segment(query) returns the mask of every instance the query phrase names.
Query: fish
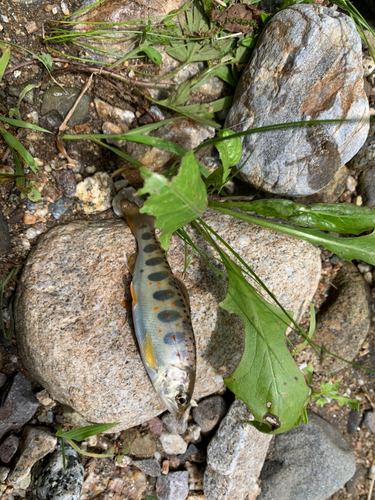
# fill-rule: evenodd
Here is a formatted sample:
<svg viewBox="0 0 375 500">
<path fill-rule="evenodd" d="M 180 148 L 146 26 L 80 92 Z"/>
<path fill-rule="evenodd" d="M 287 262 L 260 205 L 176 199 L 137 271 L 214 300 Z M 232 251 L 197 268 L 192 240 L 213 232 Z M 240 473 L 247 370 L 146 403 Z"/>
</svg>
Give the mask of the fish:
<svg viewBox="0 0 375 500">
<path fill-rule="evenodd" d="M 191 405 L 196 375 L 196 350 L 195 339 L 191 321 L 189 297 L 185 285 L 173 275 L 163 250 L 155 235 L 154 224 L 154 217 L 139 212 L 139 208 L 125 197 L 124 192 L 132 188 L 125 188 L 115 197 L 113 205 L 116 214 L 121 214 L 126 219 L 136 239 L 138 252 L 127 259 L 127 266 L 133 277 L 130 287 L 132 299 L 132 314 L 135 333 L 143 363 L 155 390 L 166 407 L 173 415 L 181 417 Z"/>
</svg>

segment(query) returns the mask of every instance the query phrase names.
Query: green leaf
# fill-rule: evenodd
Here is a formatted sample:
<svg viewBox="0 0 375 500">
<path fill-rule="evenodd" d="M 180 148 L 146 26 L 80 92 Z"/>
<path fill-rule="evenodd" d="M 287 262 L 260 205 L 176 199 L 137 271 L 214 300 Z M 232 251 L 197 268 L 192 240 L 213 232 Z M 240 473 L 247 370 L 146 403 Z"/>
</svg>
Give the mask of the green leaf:
<svg viewBox="0 0 375 500">
<path fill-rule="evenodd" d="M 228 291 L 225 300 L 219 305 L 229 312 L 238 314 L 243 320 L 245 328 L 245 349 L 240 363 L 230 378 L 225 380 L 226 385 L 235 395 L 246 403 L 254 415 L 255 419 L 251 424 L 263 432 L 270 433 L 282 433 L 293 427 L 299 418 L 308 397 L 309 389 L 302 374 L 293 360 L 286 346 L 285 339 L 285 329 L 290 320 L 281 310 L 265 301 L 246 280 L 243 276 L 240 268 L 224 254 L 220 254 L 228 272 L 229 280 Z"/>
<path fill-rule="evenodd" d="M 7 47 L 2 56 L 0 59 L 0 83 L 1 81 L 8 64 L 10 55 L 10 47 Z"/>
<path fill-rule="evenodd" d="M 210 202 L 209 206 L 220 212 L 257 225 L 271 229 L 284 234 L 302 239 L 316 245 L 321 245 L 334 253 L 340 257 L 350 262 L 351 260 L 356 259 L 375 265 L 375 231 L 368 235 L 355 238 L 340 238 L 327 235 L 318 230 L 312 229 L 297 228 L 278 223 L 273 222 L 244 214 L 225 208 L 225 203 Z"/>
<path fill-rule="evenodd" d="M 314 204 L 306 206 L 294 202 L 290 200 L 276 199 L 270 199 L 244 203 L 240 202 L 231 204 L 231 206 L 246 211 L 253 211 L 265 216 L 282 218 L 300 226 L 347 234 L 360 234 L 371 229 L 375 228 L 375 209 L 347 204 Z"/>
<path fill-rule="evenodd" d="M 40 127 L 21 120 L 17 120 L 0 116 L 0 121 L 4 122 L 16 127 L 31 129 L 51 134 L 52 132 L 49 131 Z"/>
<path fill-rule="evenodd" d="M 23 146 L 18 139 L 9 133 L 1 129 L 0 128 L 0 133 L 9 146 L 18 152 L 23 159 L 29 166 L 35 174 L 39 169 L 39 168 L 36 162 L 29 152 Z"/>
<path fill-rule="evenodd" d="M 27 193 L 27 197 L 28 197 L 30 201 L 35 202 L 39 201 L 42 197 L 41 194 L 37 188 L 33 187 L 32 187 L 29 193 Z"/>
<path fill-rule="evenodd" d="M 359 402 L 355 399 L 351 399 L 344 396 L 340 396 L 338 390 L 339 382 L 331 383 L 332 382 L 326 383 L 321 382 L 321 390 L 313 394 L 312 398 L 317 398 L 316 403 L 318 406 L 322 406 L 328 402 L 322 396 L 336 400 L 340 406 L 347 404 L 351 409 L 355 409 L 359 412 Z"/>
<path fill-rule="evenodd" d="M 199 167 L 193 153 L 188 151 L 182 160 L 180 170 L 177 176 L 170 182 L 162 175 L 151 172 L 145 168 L 141 168 L 141 176 L 146 179 L 144 187 L 138 191 L 139 195 L 150 193 L 149 197 L 140 211 L 156 217 L 155 227 L 162 229 L 162 233 L 159 239 L 161 244 L 166 251 L 169 247 L 170 239 L 174 231 L 202 215 L 207 206 L 207 195 L 205 186 L 200 176 Z"/>
<path fill-rule="evenodd" d="M 97 424 L 83 427 L 71 430 L 67 432 L 62 432 L 60 429 L 56 434 L 56 436 L 63 438 L 77 441 L 81 441 L 91 436 L 96 435 L 115 427 L 119 423 L 113 423 L 109 424 Z"/>
<path fill-rule="evenodd" d="M 38 58 L 45 66 L 49 71 L 52 71 L 54 68 L 54 64 L 52 56 L 50 54 L 43 52 L 42 53 Z"/>
<path fill-rule="evenodd" d="M 242 152 L 242 146 L 241 139 L 237 137 L 216 143 L 215 146 L 219 151 L 219 155 L 223 165 L 223 171 L 222 184 L 224 184 L 230 174 L 230 167 L 237 165 L 241 158 Z M 218 132 L 218 137 L 221 138 L 225 137 L 229 137 L 235 134 L 230 130 L 224 129 Z"/>
<path fill-rule="evenodd" d="M 150 58 L 153 63 L 160 66 L 162 62 L 162 56 L 160 52 L 152 47 L 145 45 L 143 45 L 142 48 L 142 52 L 143 52 Z"/>
</svg>

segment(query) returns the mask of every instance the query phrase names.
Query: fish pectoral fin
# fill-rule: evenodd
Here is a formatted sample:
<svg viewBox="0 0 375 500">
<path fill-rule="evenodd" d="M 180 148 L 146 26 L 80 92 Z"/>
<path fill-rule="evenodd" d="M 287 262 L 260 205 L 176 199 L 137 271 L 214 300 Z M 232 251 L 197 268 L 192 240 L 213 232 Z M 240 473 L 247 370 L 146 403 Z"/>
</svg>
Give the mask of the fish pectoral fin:
<svg viewBox="0 0 375 500">
<path fill-rule="evenodd" d="M 142 352 L 145 363 L 148 367 L 155 371 L 157 371 L 157 367 L 155 353 L 154 349 L 150 335 L 146 333 L 144 340 L 142 344 Z"/>
<path fill-rule="evenodd" d="M 181 292 L 183 295 L 190 309 L 190 301 L 188 292 L 185 284 L 179 279 L 175 277 L 176 280 L 180 288 Z"/>
<path fill-rule="evenodd" d="M 129 256 L 126 255 L 124 251 L 124 259 L 125 265 L 131 274 L 133 275 L 136 261 L 138 256 L 138 253 L 136 252 L 133 254 Z"/>
</svg>

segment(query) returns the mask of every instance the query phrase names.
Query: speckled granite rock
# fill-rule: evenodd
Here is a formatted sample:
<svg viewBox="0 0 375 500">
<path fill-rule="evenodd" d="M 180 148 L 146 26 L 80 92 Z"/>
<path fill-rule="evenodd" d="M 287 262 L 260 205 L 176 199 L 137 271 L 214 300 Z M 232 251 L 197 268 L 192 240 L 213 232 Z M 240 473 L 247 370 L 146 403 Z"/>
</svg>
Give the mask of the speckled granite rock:
<svg viewBox="0 0 375 500">
<path fill-rule="evenodd" d="M 239 166 L 252 154 L 238 175 L 246 182 L 264 191 L 293 196 L 305 196 L 321 190 L 344 164 L 352 158 L 364 143 L 369 129 L 369 104 L 363 88 L 363 74 L 361 41 L 353 22 L 347 15 L 319 5 L 294 5 L 277 13 L 266 26 L 251 59 L 240 80 L 226 124 L 236 132 L 274 124 L 293 122 L 304 120 L 353 119 L 351 123 L 340 123 L 314 127 L 292 128 L 243 137 L 243 154 Z"/>
<path fill-rule="evenodd" d="M 42 236 L 30 254 L 21 277 L 23 286 L 18 287 L 15 308 L 17 338 L 23 362 L 34 378 L 47 389 L 52 398 L 72 407 L 90 422 L 120 422 L 123 429 L 142 423 L 165 410 L 153 389 L 140 359 L 128 313 L 121 304 L 125 289 L 129 295 L 129 275 L 124 265 L 123 252 L 129 255 L 135 251 L 135 242 L 130 230 L 122 220 L 104 220 L 91 223 L 80 221 L 56 227 Z M 315 292 L 320 276 L 320 253 L 317 248 L 305 242 L 284 236 L 208 210 L 204 218 L 231 246 L 245 258 L 287 309 L 292 310 L 298 317 Z M 194 396 L 198 399 L 215 392 L 223 386 L 223 376 L 229 376 L 238 364 L 243 346 L 243 321 L 219 308 L 218 304 L 224 297 L 225 292 L 220 283 L 199 258 L 195 255 L 184 278 L 190 297 L 193 325 L 197 343 L 197 382 Z M 173 272 L 180 277 L 184 264 L 184 245 L 177 237 L 173 237 L 168 256 Z M 211 252 L 201 238 L 189 229 L 191 236 L 204 249 Z"/>
<path fill-rule="evenodd" d="M 346 484 L 355 473 L 355 458 L 350 446 L 335 428 L 322 418 L 312 412 L 308 412 L 309 422 L 307 426 L 303 424 L 283 434 L 275 436 L 275 448 L 272 461 L 266 463 L 261 474 L 261 493 L 256 500 L 325 500 Z"/>
<path fill-rule="evenodd" d="M 209 444 L 207 451 L 207 466 L 204 477 L 204 492 L 206 500 L 254 500 L 260 491 L 257 481 L 266 456 L 269 444 L 272 436 L 263 434 L 247 423 L 254 418 L 245 404 L 239 400 L 235 400 L 221 423 L 217 432 Z"/>
</svg>

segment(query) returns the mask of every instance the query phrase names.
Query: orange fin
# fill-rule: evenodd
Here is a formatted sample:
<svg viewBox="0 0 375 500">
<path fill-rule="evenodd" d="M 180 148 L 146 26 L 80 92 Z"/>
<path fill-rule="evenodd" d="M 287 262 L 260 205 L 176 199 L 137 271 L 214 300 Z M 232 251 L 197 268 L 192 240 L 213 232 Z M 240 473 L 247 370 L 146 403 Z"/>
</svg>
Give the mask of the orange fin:
<svg viewBox="0 0 375 500">
<path fill-rule="evenodd" d="M 124 259 L 125 265 L 131 274 L 133 275 L 134 273 L 135 264 L 138 256 L 138 253 L 136 252 L 128 257 L 126 255 L 124 251 Z"/>
<path fill-rule="evenodd" d="M 146 332 L 145 338 L 142 345 L 143 356 L 146 364 L 150 368 L 156 371 L 156 360 L 155 353 L 150 335 Z"/>
<path fill-rule="evenodd" d="M 131 294 L 133 302 L 133 306 L 136 305 L 137 301 L 133 286 L 133 282 L 131 282 L 130 287 Z"/>
</svg>

